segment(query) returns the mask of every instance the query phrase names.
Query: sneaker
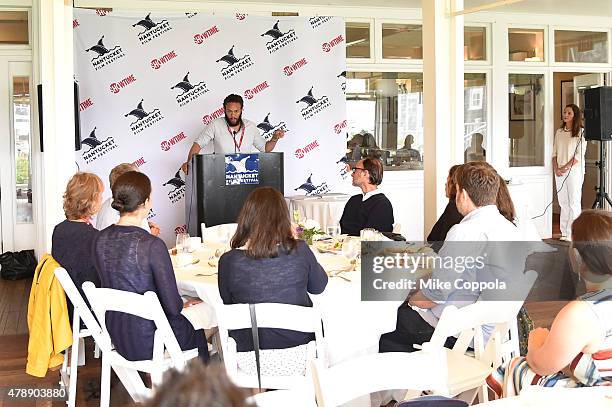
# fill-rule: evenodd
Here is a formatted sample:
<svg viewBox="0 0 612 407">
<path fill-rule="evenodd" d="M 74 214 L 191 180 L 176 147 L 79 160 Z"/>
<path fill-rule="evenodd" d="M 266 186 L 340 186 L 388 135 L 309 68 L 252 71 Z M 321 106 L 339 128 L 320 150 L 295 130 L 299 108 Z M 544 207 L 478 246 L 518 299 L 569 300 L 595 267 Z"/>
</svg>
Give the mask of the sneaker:
<svg viewBox="0 0 612 407">
<path fill-rule="evenodd" d="M 565 236 L 563 236 L 559 237 L 559 240 L 562 241 L 570 242 L 571 240 L 570 238 Z"/>
</svg>

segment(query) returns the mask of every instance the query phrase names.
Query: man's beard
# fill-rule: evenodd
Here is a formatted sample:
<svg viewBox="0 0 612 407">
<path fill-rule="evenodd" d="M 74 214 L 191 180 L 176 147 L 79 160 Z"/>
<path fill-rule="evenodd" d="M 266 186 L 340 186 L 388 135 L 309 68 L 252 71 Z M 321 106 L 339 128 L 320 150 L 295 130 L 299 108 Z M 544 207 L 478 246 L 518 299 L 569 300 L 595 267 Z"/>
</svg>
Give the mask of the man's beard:
<svg viewBox="0 0 612 407">
<path fill-rule="evenodd" d="M 225 117 L 226 123 L 231 127 L 237 126 L 241 124 L 242 122 L 242 114 L 240 114 L 240 115 L 236 120 L 235 118 L 234 123 L 231 122 L 231 118 L 230 120 L 226 115 Z"/>
</svg>

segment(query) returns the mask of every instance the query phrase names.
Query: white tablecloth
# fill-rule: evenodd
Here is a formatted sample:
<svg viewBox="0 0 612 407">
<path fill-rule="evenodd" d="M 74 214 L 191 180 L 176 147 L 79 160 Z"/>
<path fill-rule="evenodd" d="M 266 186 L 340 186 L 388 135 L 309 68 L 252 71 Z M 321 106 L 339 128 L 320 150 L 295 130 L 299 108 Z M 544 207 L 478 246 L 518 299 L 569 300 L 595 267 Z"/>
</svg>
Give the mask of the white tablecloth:
<svg viewBox="0 0 612 407">
<path fill-rule="evenodd" d="M 311 296 L 314 305 L 321 310 L 323 320 L 325 341 L 329 363 L 334 364 L 352 357 L 378 352 L 378 341 L 381 334 L 395 329 L 396 312 L 400 302 L 361 302 L 360 271 L 343 272 L 341 275 L 351 280 L 350 282 L 340 278 L 331 277 L 325 290 L 322 294 Z M 214 307 L 222 303 L 217 284 L 216 265 L 209 265 L 209 259 L 220 245 L 209 243 L 206 248 L 193 254 L 200 262 L 186 267 L 174 267 L 179 291 L 183 295 L 197 296 L 210 305 L 212 314 L 208 316 L 210 327 L 216 326 Z M 315 253 L 323 267 L 328 269 L 343 259 L 339 255 Z"/>
<path fill-rule="evenodd" d="M 351 196 L 344 194 L 327 194 L 318 196 L 300 196 L 286 197 L 287 202 L 291 213 L 296 210 L 300 213 L 301 219 L 312 219 L 317 221 L 321 226 L 321 230 L 325 233 L 328 226 L 338 225 L 346 203 Z"/>
</svg>

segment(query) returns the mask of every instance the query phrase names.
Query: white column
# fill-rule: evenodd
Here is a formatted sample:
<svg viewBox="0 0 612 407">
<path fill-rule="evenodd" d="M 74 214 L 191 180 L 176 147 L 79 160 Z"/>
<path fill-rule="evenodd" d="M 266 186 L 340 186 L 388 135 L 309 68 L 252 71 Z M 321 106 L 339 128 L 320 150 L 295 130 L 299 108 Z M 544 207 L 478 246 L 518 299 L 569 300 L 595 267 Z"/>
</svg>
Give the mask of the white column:
<svg viewBox="0 0 612 407">
<path fill-rule="evenodd" d="M 64 218 L 62 196 L 68 179 L 75 172 L 74 147 L 73 76 L 73 53 L 72 2 L 65 0 L 39 0 L 40 26 L 39 30 L 40 80 L 43 86 L 43 139 L 44 150 L 42 162 L 43 205 L 42 216 L 42 229 L 40 235 L 39 252 L 50 251 L 53 227 Z"/>
<path fill-rule="evenodd" d="M 464 65 L 463 54 L 463 16 L 451 17 L 450 12 L 463 9 L 463 0 L 428 0 L 422 2 L 423 12 L 423 44 L 424 116 L 424 232 L 426 237 L 447 203 L 444 188 L 449 167 L 463 161 L 463 116 L 464 112 L 463 79 Z"/>
</svg>

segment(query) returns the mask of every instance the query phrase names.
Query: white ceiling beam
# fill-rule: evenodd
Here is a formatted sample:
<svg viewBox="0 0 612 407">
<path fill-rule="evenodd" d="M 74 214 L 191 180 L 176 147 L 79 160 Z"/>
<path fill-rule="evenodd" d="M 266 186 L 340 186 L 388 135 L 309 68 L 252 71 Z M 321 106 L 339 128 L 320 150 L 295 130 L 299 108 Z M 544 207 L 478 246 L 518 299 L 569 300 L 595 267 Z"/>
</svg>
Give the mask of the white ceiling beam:
<svg viewBox="0 0 612 407">
<path fill-rule="evenodd" d="M 482 5 L 469 8 L 449 13 L 451 17 L 469 14 L 482 11 L 491 9 L 516 3 L 524 1 L 525 0 L 502 0 L 491 3 Z"/>
</svg>

